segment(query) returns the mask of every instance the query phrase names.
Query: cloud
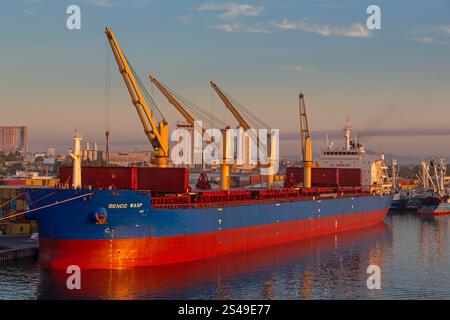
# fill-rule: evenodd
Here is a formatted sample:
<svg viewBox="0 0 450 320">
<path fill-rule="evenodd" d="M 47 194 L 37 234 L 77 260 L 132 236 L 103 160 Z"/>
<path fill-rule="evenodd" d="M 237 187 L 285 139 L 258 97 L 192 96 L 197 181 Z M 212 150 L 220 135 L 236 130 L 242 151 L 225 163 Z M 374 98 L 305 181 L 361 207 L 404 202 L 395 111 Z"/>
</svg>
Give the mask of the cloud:
<svg viewBox="0 0 450 320">
<path fill-rule="evenodd" d="M 300 30 L 319 34 L 323 36 L 340 36 L 349 37 L 366 38 L 371 36 L 370 32 L 360 23 L 355 23 L 349 26 L 341 27 L 336 27 L 325 25 L 321 25 L 312 23 L 302 22 L 295 22 L 285 19 L 280 22 L 272 22 L 273 26 L 282 30 Z"/>
<path fill-rule="evenodd" d="M 260 15 L 264 9 L 264 6 L 258 6 L 254 5 L 237 3 L 233 2 L 227 3 L 207 3 L 200 6 L 197 10 L 204 11 L 220 11 L 224 12 L 218 16 L 223 19 L 235 19 L 241 16 L 246 16 L 255 17 Z"/>
<path fill-rule="evenodd" d="M 271 31 L 266 28 L 266 27 L 261 24 L 256 24 L 258 25 L 255 25 L 245 28 L 244 31 L 252 33 L 271 33 Z"/>
<path fill-rule="evenodd" d="M 210 28 L 215 29 L 226 32 L 233 32 L 240 31 L 240 27 L 241 28 L 240 24 L 235 23 L 233 24 L 223 24 L 210 26 Z"/>
<path fill-rule="evenodd" d="M 271 33 L 271 31 L 267 30 L 263 25 L 259 25 L 245 26 L 241 24 L 237 23 L 232 23 L 228 24 L 222 24 L 209 26 L 209 28 L 219 30 L 225 32 L 239 32 L 258 33 Z"/>
<path fill-rule="evenodd" d="M 112 8 L 110 7 L 125 7 L 138 8 L 143 7 L 149 4 L 150 0 L 134 0 L 130 1 L 122 0 L 81 0 L 84 2 L 95 6 Z"/>
<path fill-rule="evenodd" d="M 344 4 L 340 3 L 341 4 L 337 4 L 333 3 L 335 4 L 317 4 L 316 6 L 324 8 L 340 8 L 344 7 Z"/>
<path fill-rule="evenodd" d="M 410 137 L 414 136 L 427 137 L 446 136 L 450 135 L 450 129 L 446 128 L 401 128 L 397 129 L 387 129 L 373 130 L 369 129 L 365 130 L 358 130 L 358 136 L 363 138 L 380 137 Z M 340 130 L 318 130 L 310 132 L 314 139 L 323 139 L 327 135 L 331 138 L 339 138 L 343 135 Z M 284 141 L 297 140 L 299 139 L 299 135 L 298 131 L 285 131 L 280 133 L 280 140 Z"/>
<path fill-rule="evenodd" d="M 97 6 L 103 7 L 107 7 L 122 6 L 118 4 L 118 3 L 111 0 L 83 0 L 83 2 Z"/>
<path fill-rule="evenodd" d="M 448 34 L 450 35 L 450 25 L 443 25 L 439 27 L 438 28 L 438 29 L 441 33 Z"/>
<path fill-rule="evenodd" d="M 28 9 L 25 9 L 24 12 L 25 14 L 30 15 L 37 15 L 38 13 L 36 11 Z"/>
<path fill-rule="evenodd" d="M 440 40 L 434 38 L 434 37 L 429 36 L 425 36 L 418 39 L 417 40 L 422 43 L 426 44 L 439 45 L 448 45 L 449 43 L 448 41 Z"/>
<path fill-rule="evenodd" d="M 298 72 L 303 72 L 307 70 L 307 69 L 304 65 L 298 64 L 300 65 L 295 65 L 290 67 L 290 70 Z"/>
<path fill-rule="evenodd" d="M 417 30 L 410 33 L 414 35 L 414 40 L 421 43 L 425 44 L 434 45 L 450 45 L 450 41 L 447 36 L 450 35 L 450 25 L 441 25 L 441 26 L 430 28 L 419 30 Z"/>
<path fill-rule="evenodd" d="M 192 23 L 192 17 L 188 16 L 178 16 L 177 19 L 180 23 L 187 25 L 193 24 Z"/>
<path fill-rule="evenodd" d="M 287 70 L 300 73 L 311 70 L 304 65 L 302 64 L 296 64 L 298 65 L 294 65 L 282 66 L 281 69 Z"/>
</svg>

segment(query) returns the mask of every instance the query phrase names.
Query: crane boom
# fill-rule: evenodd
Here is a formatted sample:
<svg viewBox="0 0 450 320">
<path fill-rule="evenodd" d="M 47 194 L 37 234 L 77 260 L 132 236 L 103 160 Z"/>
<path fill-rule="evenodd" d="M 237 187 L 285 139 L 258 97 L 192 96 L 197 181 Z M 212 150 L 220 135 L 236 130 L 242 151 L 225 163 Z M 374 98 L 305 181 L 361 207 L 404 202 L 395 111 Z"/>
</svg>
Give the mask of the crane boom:
<svg viewBox="0 0 450 320">
<path fill-rule="evenodd" d="M 305 152 L 306 154 L 305 145 L 305 139 L 309 137 L 310 137 L 310 135 L 307 117 L 306 106 L 303 93 L 300 93 L 299 98 L 299 102 L 300 122 L 301 146 L 303 159 L 305 159 Z"/>
<path fill-rule="evenodd" d="M 226 95 L 215 83 L 211 81 L 210 83 L 212 88 L 214 89 L 220 98 L 223 102 L 227 109 L 229 109 L 239 124 L 243 129 L 249 133 L 249 138 L 245 143 L 247 152 L 246 156 L 249 160 L 250 158 L 249 150 L 250 146 L 250 139 L 254 141 L 255 144 L 263 150 L 263 152 L 267 152 L 267 146 L 262 144 L 257 134 L 253 131 L 251 126 L 246 119 L 242 116 L 234 105 Z M 267 184 L 268 188 L 272 188 L 274 184 L 274 172 L 268 175 L 268 180 Z M 257 163 L 258 167 L 263 168 L 273 168 L 273 164 L 271 160 L 269 164 L 263 164 L 258 161 Z M 272 138 L 270 143 L 273 143 Z"/>
<path fill-rule="evenodd" d="M 304 170 L 304 187 L 311 187 L 311 182 L 312 160 L 312 142 L 309 130 L 307 115 L 306 106 L 303 93 L 299 93 L 299 98 L 300 125 L 301 143 Z"/>
<path fill-rule="evenodd" d="M 135 107 L 144 129 L 146 136 L 156 152 L 157 164 L 159 167 L 163 167 L 167 166 L 168 152 L 168 122 L 164 119 L 157 125 L 153 119 L 153 115 L 146 102 L 128 63 L 111 29 L 106 26 L 105 32 L 119 69 L 132 100 L 132 102 Z"/>
<path fill-rule="evenodd" d="M 251 127 L 248 123 L 240 114 L 235 107 L 228 98 L 223 92 L 215 83 L 211 81 L 210 83 L 212 88 L 214 89 L 224 104 L 230 111 L 239 123 L 240 126 L 245 130 L 249 130 Z"/>
<path fill-rule="evenodd" d="M 169 103 L 173 105 L 181 114 L 189 124 L 194 125 L 195 120 L 182 105 L 161 83 L 155 78 L 150 75 L 149 77 L 152 83 L 154 83 L 161 93 L 165 96 Z"/>
</svg>

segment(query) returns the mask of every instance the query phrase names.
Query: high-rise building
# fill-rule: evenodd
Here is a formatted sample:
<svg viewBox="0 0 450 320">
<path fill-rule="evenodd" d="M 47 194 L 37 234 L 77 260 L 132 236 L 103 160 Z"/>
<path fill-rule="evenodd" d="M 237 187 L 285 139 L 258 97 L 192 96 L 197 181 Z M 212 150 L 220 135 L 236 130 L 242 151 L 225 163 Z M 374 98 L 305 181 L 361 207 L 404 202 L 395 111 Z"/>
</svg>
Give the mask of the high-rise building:
<svg viewBox="0 0 450 320">
<path fill-rule="evenodd" d="M 47 151 L 46 156 L 50 158 L 52 158 L 56 157 L 56 150 L 53 148 L 48 148 Z"/>
<path fill-rule="evenodd" d="M 28 146 L 28 128 L 24 126 L 20 126 L 16 127 L 0 127 L 0 152 L 8 153 L 17 151 L 22 152 L 27 152 Z"/>
</svg>

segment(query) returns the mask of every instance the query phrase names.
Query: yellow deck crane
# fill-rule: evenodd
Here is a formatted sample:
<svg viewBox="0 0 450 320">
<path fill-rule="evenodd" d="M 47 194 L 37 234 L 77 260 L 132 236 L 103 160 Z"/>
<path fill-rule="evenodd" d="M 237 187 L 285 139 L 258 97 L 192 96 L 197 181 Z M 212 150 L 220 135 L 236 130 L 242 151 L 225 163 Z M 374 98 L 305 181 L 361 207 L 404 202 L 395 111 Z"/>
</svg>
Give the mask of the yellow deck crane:
<svg viewBox="0 0 450 320">
<path fill-rule="evenodd" d="M 226 107 L 232 114 L 238 122 L 240 127 L 242 127 L 246 131 L 258 127 L 262 127 L 269 130 L 269 126 L 263 122 L 247 109 L 240 105 L 235 101 L 231 101 L 232 98 L 228 95 L 213 82 L 210 82 L 212 88 L 213 88 Z M 268 180 L 267 184 L 268 188 L 272 188 L 274 184 L 274 178 L 275 172 L 271 172 L 268 176 Z M 258 167 L 266 167 L 270 168 L 273 166 L 272 162 L 267 165 L 258 163 Z M 255 142 L 257 146 L 259 144 L 258 137 L 251 137 Z M 245 141 L 246 147 L 245 149 L 248 153 L 249 147 L 249 141 Z M 274 139 L 271 140 L 272 148 L 270 149 L 275 150 L 275 145 Z M 266 146 L 260 146 L 265 150 L 267 149 Z M 272 160 L 272 154 L 270 159 Z"/>
<path fill-rule="evenodd" d="M 211 122 L 211 124 L 215 124 L 225 129 L 229 127 L 219 119 L 215 117 L 182 96 L 166 86 L 159 81 L 154 77 L 150 75 L 150 80 L 159 90 L 165 97 L 171 105 L 175 107 L 179 113 L 183 116 L 187 123 L 191 125 L 195 129 L 194 125 L 196 120 L 201 120 L 207 122 Z M 227 190 L 230 188 L 229 183 L 226 178 L 225 180 L 222 180 L 222 189 Z M 204 182 L 207 178 L 206 173 L 203 171 L 199 179 L 203 179 Z M 211 142 L 211 138 L 206 136 L 207 143 Z M 205 134 L 206 129 L 202 128 L 201 135 Z M 203 181 L 200 185 L 205 185 Z M 222 131 L 223 135 L 224 133 L 223 129 Z M 226 167 L 226 161 L 225 164 Z"/>
<path fill-rule="evenodd" d="M 304 181 L 303 186 L 309 188 L 311 187 L 311 173 L 313 164 L 312 153 L 312 142 L 309 129 L 307 115 L 306 106 L 303 93 L 299 93 L 299 103 L 300 123 L 301 145 L 303 161 L 304 171 Z"/>
<path fill-rule="evenodd" d="M 154 117 L 154 112 L 149 108 L 149 104 L 145 98 L 150 99 L 149 95 L 145 96 L 142 91 L 143 86 L 141 82 L 130 65 L 122 51 L 112 31 L 108 27 L 104 29 L 119 69 L 132 100 L 132 102 L 135 107 L 144 129 L 144 131 L 148 139 L 155 151 L 156 163 L 158 167 L 167 167 L 168 161 L 168 123 L 161 115 L 156 123 Z"/>
<path fill-rule="evenodd" d="M 222 145 L 223 150 L 221 182 L 221 186 L 222 190 L 226 190 L 230 189 L 230 177 L 229 179 L 230 171 L 227 160 L 230 156 L 230 138 L 229 126 L 227 125 L 219 119 L 215 117 L 174 91 L 170 89 L 155 78 L 151 76 L 150 77 L 151 82 L 156 85 L 156 86 L 166 98 L 181 114 L 189 124 L 194 125 L 195 120 L 201 120 L 207 122 L 224 129 L 221 129 L 223 142 Z M 212 142 L 210 137 L 207 137 L 207 142 Z M 202 129 L 202 134 L 204 134 L 206 130 Z"/>
<path fill-rule="evenodd" d="M 229 109 L 232 114 L 236 119 L 241 127 L 245 130 L 247 130 L 252 129 L 250 125 L 239 112 L 237 109 L 226 95 L 215 83 L 211 81 L 210 83 L 212 88 L 213 88 L 223 102 L 226 108 Z"/>
<path fill-rule="evenodd" d="M 174 106 L 177 110 L 185 119 L 189 124 L 193 126 L 195 122 L 195 119 L 191 115 L 174 96 L 170 93 L 168 89 L 160 83 L 157 79 L 150 75 L 149 77 L 151 82 L 156 85 L 156 86 L 159 90 L 166 98 L 170 104 Z"/>
</svg>

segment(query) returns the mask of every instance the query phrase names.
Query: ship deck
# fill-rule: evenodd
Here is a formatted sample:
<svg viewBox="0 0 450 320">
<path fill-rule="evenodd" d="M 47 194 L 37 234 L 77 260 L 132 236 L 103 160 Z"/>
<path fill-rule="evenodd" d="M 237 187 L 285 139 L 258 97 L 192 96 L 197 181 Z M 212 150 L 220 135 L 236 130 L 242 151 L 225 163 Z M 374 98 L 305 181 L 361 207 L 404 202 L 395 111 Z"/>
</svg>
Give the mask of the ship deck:
<svg viewBox="0 0 450 320">
<path fill-rule="evenodd" d="M 260 190 L 239 190 L 217 191 L 209 191 L 197 193 L 165 196 L 152 197 L 152 207 L 156 209 L 187 209 L 220 207 L 246 206 L 287 202 L 336 199 L 336 198 L 363 197 L 370 196 L 371 193 L 362 191 L 361 188 L 302 188 L 298 189 L 282 189 Z"/>
</svg>

